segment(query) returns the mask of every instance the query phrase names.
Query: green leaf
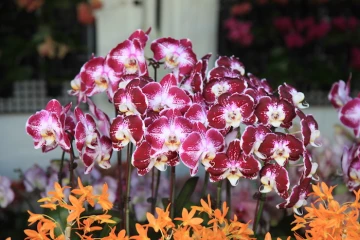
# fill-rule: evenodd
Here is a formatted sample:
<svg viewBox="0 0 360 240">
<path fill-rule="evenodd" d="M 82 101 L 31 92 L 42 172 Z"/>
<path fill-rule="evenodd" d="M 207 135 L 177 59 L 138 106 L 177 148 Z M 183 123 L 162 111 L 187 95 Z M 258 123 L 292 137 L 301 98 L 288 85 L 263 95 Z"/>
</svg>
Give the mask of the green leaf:
<svg viewBox="0 0 360 240">
<path fill-rule="evenodd" d="M 52 210 L 46 209 L 44 213 L 49 216 L 53 219 L 58 223 L 59 223 L 62 230 L 66 230 L 65 229 L 67 225 L 67 218 L 69 214 L 68 210 L 64 208 L 59 207 L 58 206 L 56 210 Z M 62 233 L 60 229 L 56 228 L 55 231 L 55 235 L 57 236 L 61 234 Z"/>
<path fill-rule="evenodd" d="M 179 193 L 175 201 L 175 216 L 180 216 L 181 214 L 182 209 L 185 207 L 186 203 L 188 203 L 191 196 L 193 194 L 197 184 L 199 177 L 191 177 L 193 178 L 189 178 L 185 183 L 183 187 Z"/>
<path fill-rule="evenodd" d="M 108 236 L 111 230 L 111 228 L 112 228 L 118 224 L 119 222 L 120 224 L 121 219 L 117 217 L 112 217 L 111 220 L 113 220 L 117 223 L 113 224 L 105 224 L 101 225 L 103 226 L 102 232 L 101 230 L 100 237 L 102 238 Z"/>
</svg>

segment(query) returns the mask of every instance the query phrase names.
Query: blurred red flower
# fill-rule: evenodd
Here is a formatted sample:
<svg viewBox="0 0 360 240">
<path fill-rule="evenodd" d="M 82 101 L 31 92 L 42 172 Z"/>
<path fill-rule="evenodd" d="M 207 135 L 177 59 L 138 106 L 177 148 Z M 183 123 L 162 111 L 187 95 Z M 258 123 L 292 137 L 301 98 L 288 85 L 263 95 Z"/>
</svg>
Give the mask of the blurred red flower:
<svg viewBox="0 0 360 240">
<path fill-rule="evenodd" d="M 360 48 L 356 47 L 355 47 L 351 49 L 351 54 L 350 52 L 351 58 L 350 63 L 351 67 L 356 68 L 354 69 L 360 70 Z"/>
<path fill-rule="evenodd" d="M 86 25 L 91 24 L 95 21 L 95 17 L 94 17 L 92 9 L 90 5 L 90 4 L 84 2 L 77 4 L 77 18 L 79 22 Z"/>
<path fill-rule="evenodd" d="M 302 47 L 305 43 L 305 41 L 304 39 L 299 33 L 295 32 L 291 32 L 285 36 L 285 42 L 287 47 L 290 48 L 298 48 Z"/>
<path fill-rule="evenodd" d="M 245 3 L 241 3 L 234 5 L 231 9 L 231 15 L 244 15 L 248 13 L 252 10 L 252 4 L 248 2 L 243 2 Z"/>
<path fill-rule="evenodd" d="M 17 5 L 21 8 L 25 8 L 27 12 L 32 12 L 36 10 L 42 6 L 44 2 L 44 0 L 17 0 Z"/>
<path fill-rule="evenodd" d="M 274 19 L 273 23 L 276 29 L 280 31 L 281 32 L 288 32 L 293 29 L 293 25 L 292 21 L 290 17 L 279 17 Z"/>
</svg>

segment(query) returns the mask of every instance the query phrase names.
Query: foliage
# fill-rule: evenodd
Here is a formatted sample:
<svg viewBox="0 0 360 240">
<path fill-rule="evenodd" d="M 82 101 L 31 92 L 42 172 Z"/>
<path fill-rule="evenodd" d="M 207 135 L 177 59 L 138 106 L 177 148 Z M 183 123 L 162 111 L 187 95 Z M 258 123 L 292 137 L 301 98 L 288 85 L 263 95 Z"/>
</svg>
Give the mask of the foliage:
<svg viewBox="0 0 360 240">
<path fill-rule="evenodd" d="M 360 1 L 338 1 L 334 0 L 314 1 L 310 0 L 302 1 L 295 0 L 291 1 L 239 1 L 222 1 L 220 18 L 219 47 L 220 54 L 233 54 L 246 62 L 253 73 L 260 76 L 265 75 L 273 86 L 282 82 L 286 82 L 300 87 L 300 90 L 305 91 L 319 90 L 326 91 L 330 88 L 335 79 L 345 78 L 347 72 L 352 72 L 355 78 L 359 78 L 360 72 L 360 56 L 359 52 L 360 42 L 359 14 Z M 360 85 L 356 83 L 354 87 L 359 90 Z"/>
</svg>

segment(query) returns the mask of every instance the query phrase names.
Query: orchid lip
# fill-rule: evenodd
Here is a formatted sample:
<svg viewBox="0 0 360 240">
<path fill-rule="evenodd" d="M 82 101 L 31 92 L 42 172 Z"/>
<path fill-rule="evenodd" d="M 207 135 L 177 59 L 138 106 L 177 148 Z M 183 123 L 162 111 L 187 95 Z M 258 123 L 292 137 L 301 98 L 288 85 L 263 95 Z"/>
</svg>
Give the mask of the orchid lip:
<svg viewBox="0 0 360 240">
<path fill-rule="evenodd" d="M 166 65 L 170 68 L 174 68 L 178 66 L 179 64 L 178 58 L 179 58 L 178 54 L 176 53 L 172 53 L 174 54 L 169 54 L 165 57 Z"/>
</svg>

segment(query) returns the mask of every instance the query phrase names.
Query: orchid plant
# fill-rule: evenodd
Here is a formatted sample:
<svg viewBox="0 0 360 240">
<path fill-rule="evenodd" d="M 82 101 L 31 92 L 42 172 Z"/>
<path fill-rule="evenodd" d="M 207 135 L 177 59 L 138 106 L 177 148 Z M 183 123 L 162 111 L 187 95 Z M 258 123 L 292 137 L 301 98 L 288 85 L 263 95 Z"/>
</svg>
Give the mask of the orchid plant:
<svg viewBox="0 0 360 240">
<path fill-rule="evenodd" d="M 312 161 L 307 145 L 320 146 L 318 139 L 320 135 L 317 122 L 312 115 L 305 114 L 302 109 L 308 107 L 304 94 L 286 83 L 273 90 L 267 80 L 259 78 L 250 73 L 246 73 L 244 64 L 236 57 L 221 56 L 216 59 L 214 68 L 208 70 L 210 53 L 198 59 L 192 48 L 192 42 L 188 39 L 159 38 L 153 41 L 150 47 L 153 53 L 153 58 L 146 58 L 144 52 L 151 29 L 147 31 L 137 30 L 127 39 L 115 47 L 104 57 L 93 57 L 83 65 L 79 73 L 71 83 L 72 88 L 68 93 L 77 97 L 77 104 L 73 112 L 70 104 L 63 106 L 55 99 L 50 101 L 44 109 L 31 116 L 26 123 L 26 131 L 33 138 L 35 148 L 41 148 L 44 153 L 60 146 L 63 151 L 70 154 L 69 177 L 70 186 L 75 187 L 73 172 L 77 160 L 84 162 L 86 175 L 92 171 L 96 163 L 103 169 L 111 168 L 110 159 L 114 151 L 121 152 L 127 150 L 127 160 L 126 191 L 123 195 L 121 177 L 123 172 L 121 154 L 118 154 L 118 202 L 125 212 L 119 217 L 124 219 L 126 229 L 129 233 L 129 209 L 131 168 L 135 167 L 139 175 L 154 174 L 154 168 L 161 172 L 170 167 L 170 217 L 174 218 L 176 204 L 174 187 L 176 166 L 181 163 L 188 167 L 191 176 L 195 176 L 202 165 L 205 170 L 205 178 L 213 182 L 219 182 L 218 187 L 221 191 L 221 183 L 227 180 L 227 185 L 236 186 L 242 178 L 253 180 L 259 179 L 259 191 L 263 195 L 258 200 L 257 216 L 254 222 L 255 233 L 260 219 L 265 194 L 274 190 L 283 200 L 277 208 L 293 208 L 295 212 L 300 214 L 299 210 L 305 203 L 318 165 Z M 106 93 L 115 110 L 115 118 L 111 119 L 92 101 L 91 97 L 102 92 Z M 294 185 L 290 186 L 288 167 L 302 167 L 302 174 Z M 293 123 L 298 116 L 301 124 L 301 134 L 299 138 L 296 132 L 290 132 Z M 170 71 L 158 81 L 157 70 L 162 65 Z M 82 102 L 88 104 L 91 113 L 84 113 L 78 106 Z M 156 201 L 157 183 L 152 185 L 152 201 Z M 154 68 L 154 79 L 149 74 L 148 65 Z M 221 206 L 221 197 L 218 193 L 217 204 Z M 79 153 L 75 157 L 75 149 Z"/>
<path fill-rule="evenodd" d="M 360 189 L 360 147 L 359 143 L 360 131 L 360 94 L 354 98 L 350 97 L 350 90 L 351 74 L 346 84 L 343 80 L 341 80 L 333 84 L 328 96 L 329 99 L 334 108 L 338 111 L 339 115 L 340 122 L 349 129 L 353 131 L 354 135 L 352 138 L 352 146 L 345 146 L 342 158 L 342 168 L 344 176 L 344 180 L 348 187 L 350 192 L 352 191 Z"/>
</svg>

